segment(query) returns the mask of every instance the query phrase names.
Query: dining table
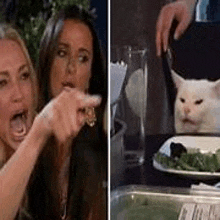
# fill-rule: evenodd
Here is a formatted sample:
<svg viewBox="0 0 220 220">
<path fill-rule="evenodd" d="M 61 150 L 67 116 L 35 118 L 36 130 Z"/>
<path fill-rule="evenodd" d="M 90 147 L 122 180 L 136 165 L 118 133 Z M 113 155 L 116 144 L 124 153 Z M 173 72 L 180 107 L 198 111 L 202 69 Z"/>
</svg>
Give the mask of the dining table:
<svg viewBox="0 0 220 220">
<path fill-rule="evenodd" d="M 118 187 L 130 185 L 142 185 L 156 187 L 171 187 L 190 188 L 192 184 L 196 184 L 203 183 L 210 185 L 214 185 L 220 182 L 220 178 L 205 178 L 207 179 L 191 178 L 187 177 L 187 176 L 163 172 L 154 168 L 153 164 L 153 160 L 154 154 L 158 151 L 165 141 L 174 136 L 174 134 L 157 134 L 153 135 L 146 135 L 145 140 L 145 162 L 141 165 L 126 166 L 126 163 L 124 163 L 124 169 L 122 169 L 120 174 L 117 174 L 117 178 L 113 178 L 113 181 L 110 182 L 110 189 L 113 190 L 117 189 Z M 124 137 L 124 147 L 125 151 L 128 150 L 132 150 L 138 143 L 138 139 L 134 137 Z"/>
</svg>

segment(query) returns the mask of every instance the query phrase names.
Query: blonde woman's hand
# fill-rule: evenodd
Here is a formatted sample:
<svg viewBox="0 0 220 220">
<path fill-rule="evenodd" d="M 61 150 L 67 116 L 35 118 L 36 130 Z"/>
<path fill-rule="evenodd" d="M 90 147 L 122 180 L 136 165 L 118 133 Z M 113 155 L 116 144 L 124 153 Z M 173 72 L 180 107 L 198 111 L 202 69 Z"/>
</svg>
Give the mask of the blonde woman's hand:
<svg viewBox="0 0 220 220">
<path fill-rule="evenodd" d="M 162 51 L 166 52 L 168 47 L 168 41 L 172 24 L 174 20 L 177 20 L 178 24 L 174 34 L 174 38 L 177 39 L 183 34 L 189 25 L 193 17 L 194 8 L 195 2 L 195 0 L 184 0 L 186 1 L 182 0 L 181 1 L 177 1 L 173 3 L 170 3 L 164 6 L 161 10 L 157 21 L 156 28 L 156 42 L 157 56 L 161 56 L 162 52 Z"/>
<path fill-rule="evenodd" d="M 101 101 L 101 97 L 88 95 L 76 89 L 66 88 L 55 98 L 41 111 L 37 117 L 41 122 L 45 132 L 47 136 L 53 134 L 61 144 L 75 137 L 84 125 L 86 120 L 86 117 L 84 109 L 87 107 L 97 107 Z"/>
</svg>

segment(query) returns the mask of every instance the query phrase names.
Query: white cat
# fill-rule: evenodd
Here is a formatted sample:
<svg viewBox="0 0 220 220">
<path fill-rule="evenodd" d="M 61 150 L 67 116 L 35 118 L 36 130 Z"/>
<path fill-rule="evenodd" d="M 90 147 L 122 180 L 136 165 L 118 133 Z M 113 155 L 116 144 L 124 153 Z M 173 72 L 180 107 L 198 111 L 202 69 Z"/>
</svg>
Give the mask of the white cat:
<svg viewBox="0 0 220 220">
<path fill-rule="evenodd" d="M 177 94 L 175 102 L 175 127 L 176 133 L 197 133 L 201 132 L 214 133 L 220 132 L 220 79 L 214 82 L 203 79 L 202 80 L 186 79 L 183 78 L 177 74 L 172 70 L 172 77 L 175 85 L 177 89 Z"/>
</svg>

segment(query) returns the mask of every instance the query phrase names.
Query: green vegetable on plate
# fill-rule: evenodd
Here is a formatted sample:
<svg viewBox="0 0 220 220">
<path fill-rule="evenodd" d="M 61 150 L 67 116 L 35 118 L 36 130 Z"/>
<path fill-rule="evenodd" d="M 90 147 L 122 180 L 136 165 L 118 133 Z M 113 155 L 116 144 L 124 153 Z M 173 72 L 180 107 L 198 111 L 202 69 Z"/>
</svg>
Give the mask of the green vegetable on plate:
<svg viewBox="0 0 220 220">
<path fill-rule="evenodd" d="M 203 154 L 199 152 L 191 153 L 185 152 L 181 153 L 179 157 L 170 157 L 162 153 L 158 152 L 157 152 L 155 156 L 155 160 L 166 168 L 168 168 L 180 170 L 194 171 L 209 172 L 220 172 L 220 149 L 215 152 L 217 153 L 207 153 Z"/>
</svg>

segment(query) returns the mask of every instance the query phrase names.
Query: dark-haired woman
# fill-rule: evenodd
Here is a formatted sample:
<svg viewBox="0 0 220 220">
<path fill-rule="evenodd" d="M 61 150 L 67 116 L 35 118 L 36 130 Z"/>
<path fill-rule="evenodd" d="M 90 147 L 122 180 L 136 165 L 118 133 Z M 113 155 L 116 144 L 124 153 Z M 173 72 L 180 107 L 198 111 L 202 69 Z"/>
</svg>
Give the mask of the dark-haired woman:
<svg viewBox="0 0 220 220">
<path fill-rule="evenodd" d="M 76 138 L 69 138 L 67 142 L 60 144 L 56 139 L 52 139 L 48 144 L 50 153 L 43 155 L 50 155 L 50 162 L 46 156 L 40 160 L 37 168 L 35 177 L 29 190 L 31 199 L 29 209 L 33 216 L 38 216 L 38 219 L 43 219 L 45 215 L 52 216 L 53 220 L 62 216 L 63 219 L 97 219 L 106 219 L 107 212 L 106 203 L 106 185 L 107 145 L 107 140 L 103 130 L 103 116 L 107 98 L 107 87 L 106 72 L 102 55 L 98 39 L 93 26 L 94 14 L 77 6 L 70 6 L 62 10 L 48 21 L 44 34 L 41 41 L 39 60 L 38 74 L 41 94 L 41 98 L 40 102 L 43 106 L 52 99 L 56 97 L 66 88 L 73 88 L 85 94 L 96 94 L 102 96 L 102 102 L 99 108 L 89 108 L 85 109 L 88 118 L 85 125 Z M 53 152 L 60 152 L 54 157 Z M 51 188 L 51 181 L 55 185 Z M 76 99 L 73 95 L 72 100 Z M 52 167 L 56 167 L 55 171 Z"/>
</svg>

